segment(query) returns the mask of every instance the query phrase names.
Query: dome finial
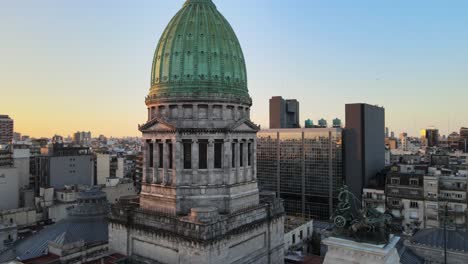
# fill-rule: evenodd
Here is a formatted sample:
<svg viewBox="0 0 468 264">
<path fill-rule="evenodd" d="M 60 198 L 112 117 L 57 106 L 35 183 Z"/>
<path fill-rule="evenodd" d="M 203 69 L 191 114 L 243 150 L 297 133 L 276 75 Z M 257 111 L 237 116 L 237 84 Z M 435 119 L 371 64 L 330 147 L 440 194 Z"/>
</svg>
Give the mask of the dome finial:
<svg viewBox="0 0 468 264">
<path fill-rule="evenodd" d="M 201 4 L 213 4 L 213 5 L 215 4 L 211 1 L 213 0 L 186 0 L 185 4 L 183 5 L 194 4 L 198 3 Z"/>
</svg>

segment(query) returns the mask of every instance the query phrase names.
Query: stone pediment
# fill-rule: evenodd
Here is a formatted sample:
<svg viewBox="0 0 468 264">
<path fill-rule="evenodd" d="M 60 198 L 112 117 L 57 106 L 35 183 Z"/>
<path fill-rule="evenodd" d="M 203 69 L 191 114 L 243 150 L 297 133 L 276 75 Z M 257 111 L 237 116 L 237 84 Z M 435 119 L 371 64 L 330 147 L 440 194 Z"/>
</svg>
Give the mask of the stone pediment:
<svg viewBox="0 0 468 264">
<path fill-rule="evenodd" d="M 145 124 L 144 124 L 138 127 L 141 132 L 160 131 L 174 131 L 176 128 L 171 124 L 163 120 L 158 118 L 155 118 Z"/>
<path fill-rule="evenodd" d="M 231 131 L 248 132 L 257 132 L 261 129 L 251 121 L 247 119 L 243 119 L 233 125 L 229 128 Z"/>
</svg>

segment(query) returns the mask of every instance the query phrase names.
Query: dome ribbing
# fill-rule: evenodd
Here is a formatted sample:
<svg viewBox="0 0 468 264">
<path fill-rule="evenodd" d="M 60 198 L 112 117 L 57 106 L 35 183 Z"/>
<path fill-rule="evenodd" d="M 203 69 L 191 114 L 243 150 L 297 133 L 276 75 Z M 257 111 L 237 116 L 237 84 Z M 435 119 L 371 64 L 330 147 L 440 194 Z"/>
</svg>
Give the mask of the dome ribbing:
<svg viewBox="0 0 468 264">
<path fill-rule="evenodd" d="M 211 0 L 187 0 L 182 8 L 172 19 L 164 31 L 159 42 L 154 55 L 151 79 L 151 88 L 147 100 L 155 100 L 177 98 L 188 98 L 192 99 L 203 98 L 216 98 L 242 101 L 250 104 L 251 100 L 248 93 L 246 68 L 243 53 L 239 42 L 231 26 L 218 10 Z"/>
</svg>

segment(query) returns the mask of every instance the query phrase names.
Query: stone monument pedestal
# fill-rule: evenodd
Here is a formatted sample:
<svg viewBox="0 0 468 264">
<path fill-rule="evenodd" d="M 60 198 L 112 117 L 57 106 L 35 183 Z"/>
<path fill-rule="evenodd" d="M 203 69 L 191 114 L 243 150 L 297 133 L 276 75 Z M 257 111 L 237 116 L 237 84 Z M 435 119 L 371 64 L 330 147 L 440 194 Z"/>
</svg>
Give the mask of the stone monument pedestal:
<svg viewBox="0 0 468 264">
<path fill-rule="evenodd" d="M 333 237 L 327 238 L 322 242 L 329 247 L 323 264 L 400 264 L 400 259 L 397 251 L 396 246 L 400 238 L 393 235 L 388 244 L 384 245 L 376 245 L 356 242 L 351 240 Z"/>
</svg>

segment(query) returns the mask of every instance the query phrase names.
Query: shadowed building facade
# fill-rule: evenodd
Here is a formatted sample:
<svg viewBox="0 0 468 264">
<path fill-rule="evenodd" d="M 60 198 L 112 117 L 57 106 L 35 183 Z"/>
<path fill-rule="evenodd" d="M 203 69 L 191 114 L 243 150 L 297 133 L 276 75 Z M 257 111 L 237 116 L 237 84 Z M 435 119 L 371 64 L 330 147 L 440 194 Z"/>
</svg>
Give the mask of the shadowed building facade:
<svg viewBox="0 0 468 264">
<path fill-rule="evenodd" d="M 346 183 L 353 194 L 357 197 L 361 197 L 364 187 L 368 185 L 371 178 L 384 169 L 385 165 L 385 110 L 381 107 L 365 104 L 358 103 L 356 104 L 347 104 L 345 108 L 346 114 L 346 123 L 344 133 L 344 166 Z"/>
<path fill-rule="evenodd" d="M 148 111 L 148 121 L 139 127 L 143 135 L 143 180 L 139 204 L 121 203 L 115 206 L 111 212 L 109 229 L 111 249 L 127 256 L 133 261 L 165 263 L 283 263 L 283 208 L 281 202 L 272 195 L 260 195 L 257 184 L 256 157 L 256 147 L 258 126 L 250 121 L 250 109 L 252 102 L 248 92 L 246 67 L 240 44 L 233 30 L 211 0 L 187 0 L 182 8 L 169 23 L 160 40 L 154 56 L 151 79 L 151 88 L 146 100 Z"/>
<path fill-rule="evenodd" d="M 274 96 L 269 100 L 270 108 L 270 129 L 289 128 L 300 128 L 299 113 L 299 102 L 295 99 L 284 99 L 280 96 Z"/>
</svg>

